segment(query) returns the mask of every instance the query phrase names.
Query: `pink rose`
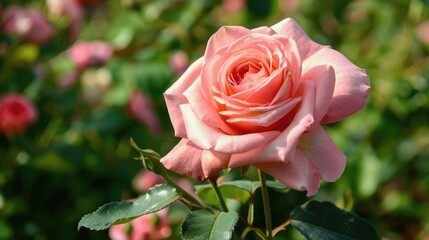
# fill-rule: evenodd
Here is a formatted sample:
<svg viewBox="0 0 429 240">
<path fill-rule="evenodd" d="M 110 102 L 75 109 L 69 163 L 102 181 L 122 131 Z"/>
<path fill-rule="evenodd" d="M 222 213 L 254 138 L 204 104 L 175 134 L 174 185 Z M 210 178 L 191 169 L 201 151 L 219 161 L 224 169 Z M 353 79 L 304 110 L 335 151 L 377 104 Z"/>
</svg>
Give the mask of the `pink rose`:
<svg viewBox="0 0 429 240">
<path fill-rule="evenodd" d="M 160 161 L 169 169 L 196 179 L 203 180 L 213 177 L 221 169 L 252 164 L 292 188 L 305 191 L 310 195 L 316 194 L 321 179 L 331 182 L 337 180 L 344 170 L 346 159 L 322 127 L 321 124 L 336 122 L 353 114 L 363 107 L 370 89 L 368 77 L 364 70 L 357 67 L 340 53 L 326 46 L 319 45 L 311 40 L 294 20 L 286 19 L 270 27 L 262 27 L 251 30 L 238 26 L 223 27 L 210 38 L 204 56 L 193 63 L 177 82 L 166 91 L 165 98 L 176 136 L 183 139 Z"/>
<path fill-rule="evenodd" d="M 46 20 L 44 16 L 37 11 L 30 8 L 24 8 L 12 6 L 7 9 L 3 19 L 4 23 L 4 30 L 6 34 L 15 34 L 21 37 L 26 41 L 37 44 L 44 44 L 47 42 L 55 35 L 56 31 L 51 23 Z"/>
<path fill-rule="evenodd" d="M 135 219 L 129 223 L 111 226 L 109 230 L 109 235 L 110 239 L 115 240 L 158 240 L 168 238 L 171 234 L 171 230 L 169 226 L 168 213 L 168 209 L 166 208 L 162 210 L 154 213 L 144 215 Z"/>
<path fill-rule="evenodd" d="M 100 41 L 94 41 L 90 42 L 81 42 L 75 43 L 69 50 L 68 48 L 68 53 L 70 57 L 75 64 L 79 69 L 82 69 L 93 66 L 101 65 L 107 62 L 111 58 L 113 51 L 112 47 L 107 43 Z"/>
<path fill-rule="evenodd" d="M 8 94 L 0 97 L 0 132 L 7 135 L 11 135 L 24 132 L 28 127 L 30 125 L 36 121 L 37 117 L 37 112 L 34 106 L 28 99 L 23 96 L 16 94 Z"/>
</svg>

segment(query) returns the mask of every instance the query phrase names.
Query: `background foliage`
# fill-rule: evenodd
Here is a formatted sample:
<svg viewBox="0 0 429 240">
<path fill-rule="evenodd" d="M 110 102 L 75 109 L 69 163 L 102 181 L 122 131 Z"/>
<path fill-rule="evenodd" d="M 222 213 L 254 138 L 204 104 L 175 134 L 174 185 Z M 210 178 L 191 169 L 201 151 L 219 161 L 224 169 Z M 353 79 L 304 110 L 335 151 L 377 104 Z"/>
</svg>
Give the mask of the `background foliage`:
<svg viewBox="0 0 429 240">
<path fill-rule="evenodd" d="M 162 94 L 180 75 L 182 70 L 171 64 L 171 58 L 179 51 L 186 54 L 190 62 L 202 56 L 208 39 L 221 25 L 240 25 L 251 28 L 263 25 L 269 26 L 286 17 L 293 17 L 316 42 L 332 46 L 368 72 L 372 87 L 369 100 L 364 110 L 340 123 L 325 126 L 348 158 L 346 171 L 337 183 L 324 184 L 315 199 L 331 200 L 341 207 L 354 212 L 370 221 L 375 227 L 380 236 L 390 239 L 423 239 L 429 237 L 429 82 L 429 30 L 424 27 L 429 19 L 429 0 L 371 0 L 341 1 L 293 0 L 243 1 L 243 5 L 235 8 L 226 3 L 235 1 L 183 0 L 120 0 L 94 1 L 85 8 L 83 24 L 76 38 L 69 37 L 70 21 L 63 17 L 50 16 L 45 1 L 4 1 L 0 14 L 11 5 L 27 6 L 42 12 L 57 29 L 55 37 L 42 46 L 24 42 L 18 37 L 2 32 L 0 36 L 0 95 L 10 92 L 18 92 L 31 99 L 39 113 L 38 121 L 29 127 L 25 133 L 11 136 L 0 134 L 0 239 L 88 239 L 106 239 L 108 232 L 77 231 L 77 223 L 81 217 L 106 202 L 136 198 L 140 193 L 132 187 L 132 180 L 141 168 L 141 162 L 132 160 L 136 155 L 127 142 L 131 136 L 140 146 L 154 149 L 163 155 L 176 144 Z M 61 83 L 67 74 L 73 72 L 74 66 L 66 52 L 73 43 L 80 40 L 103 40 L 114 47 L 113 56 L 104 65 L 86 68 L 70 88 L 62 88 Z M 136 88 L 150 98 L 161 128 L 157 131 L 133 118 L 129 110 L 130 95 Z M 83 81 L 84 75 L 99 71 L 107 72 L 111 80 L 105 89 L 91 88 Z M 179 210 L 177 215 L 171 214 L 171 223 L 174 230 L 171 239 L 177 239 L 177 228 L 184 216 Z M 180 63 L 187 66 L 186 56 Z M 256 211 L 255 223 L 261 213 Z"/>
</svg>

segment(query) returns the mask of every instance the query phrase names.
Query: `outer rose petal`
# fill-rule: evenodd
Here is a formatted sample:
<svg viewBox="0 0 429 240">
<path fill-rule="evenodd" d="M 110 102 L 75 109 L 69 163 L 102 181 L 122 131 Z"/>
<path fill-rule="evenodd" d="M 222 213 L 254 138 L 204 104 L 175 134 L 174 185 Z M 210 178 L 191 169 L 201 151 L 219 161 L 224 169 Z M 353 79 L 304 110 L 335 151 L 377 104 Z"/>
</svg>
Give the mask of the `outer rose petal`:
<svg viewBox="0 0 429 240">
<path fill-rule="evenodd" d="M 191 142 L 185 139 L 182 139 L 168 154 L 164 156 L 161 160 L 165 167 L 180 174 L 182 174 L 190 177 L 196 179 L 203 181 L 205 179 L 201 164 L 201 160 L 202 150 L 198 148 Z"/>
<path fill-rule="evenodd" d="M 297 43 L 303 62 L 303 68 L 304 72 L 308 69 L 320 65 L 330 65 L 334 68 L 336 79 L 334 95 L 330 106 L 325 117 L 322 119 L 322 123 L 329 123 L 338 121 L 351 115 L 361 109 L 364 105 L 370 89 L 368 77 L 364 70 L 359 68 L 352 63 L 343 55 L 337 51 L 321 45 L 312 41 L 299 25 L 292 19 L 288 18 L 270 27 L 280 34 L 284 34 L 293 38 Z"/>
<path fill-rule="evenodd" d="M 346 162 L 346 158 L 344 154 L 339 150 L 324 129 L 319 125 L 313 130 L 307 133 L 302 136 L 296 150 L 302 152 L 303 156 L 310 161 L 312 165 L 319 174 L 323 180 L 330 182 L 337 180 L 340 177 L 344 170 Z"/>
<path fill-rule="evenodd" d="M 271 29 L 267 27 L 261 27 L 254 29 L 250 30 L 246 28 L 239 26 L 226 26 L 221 28 L 215 33 L 212 36 L 209 40 L 207 45 L 206 50 L 204 55 L 206 59 L 213 55 L 219 48 L 226 47 L 233 43 L 236 40 L 249 34 L 254 33 L 260 33 L 272 35 L 276 33 Z"/>
<path fill-rule="evenodd" d="M 183 94 L 184 91 L 189 88 L 192 84 L 199 76 L 204 59 L 200 58 L 192 64 L 190 66 L 180 78 L 164 93 L 164 95 L 169 114 L 175 131 L 175 136 L 183 138 L 186 138 L 186 131 L 183 120 L 180 108 L 179 106 L 182 104 L 187 103 L 187 99 Z"/>
<path fill-rule="evenodd" d="M 204 150 L 201 157 L 202 167 L 204 174 L 205 178 L 211 178 L 215 176 L 219 171 L 228 167 L 230 156 L 229 154 L 223 154 L 210 150 Z"/>
<path fill-rule="evenodd" d="M 316 87 L 316 91 L 314 113 L 314 122 L 319 123 L 326 113 L 330 105 L 335 85 L 335 74 L 334 70 L 331 66 L 323 65 L 319 65 L 309 70 L 303 74 L 302 79 L 303 80 L 311 81 L 315 83 Z"/>
<path fill-rule="evenodd" d="M 320 178 L 330 182 L 338 179 L 344 170 L 346 161 L 346 157 L 341 153 L 327 134 L 319 124 L 313 131 L 303 134 L 297 147 L 292 161 L 285 163 L 265 163 L 255 164 L 258 168 L 279 180 L 281 182 L 292 188 L 302 190 L 307 190 L 307 197 L 316 194 L 319 186 Z"/>
<path fill-rule="evenodd" d="M 256 164 L 255 166 L 263 171 L 267 173 L 286 185 L 294 189 L 303 191 L 307 190 L 307 196 L 310 196 L 316 194 L 319 187 L 320 182 L 320 178 L 319 174 L 315 171 L 310 161 L 300 151 L 296 151 L 293 162 L 281 163 L 276 163 Z"/>
<path fill-rule="evenodd" d="M 302 60 L 304 60 L 317 51 L 321 48 L 323 48 L 323 46 L 311 40 L 301 27 L 291 18 L 288 18 L 270 27 L 279 34 L 289 36 L 296 42 L 299 49 L 300 55 Z"/>
<path fill-rule="evenodd" d="M 361 109 L 364 105 L 369 93 L 370 86 L 368 76 L 364 70 L 359 68 L 348 60 L 346 57 L 337 51 L 329 48 L 323 48 L 309 56 L 303 63 L 303 67 L 304 71 L 313 67 L 320 65 L 329 65 L 333 67 L 335 71 L 335 76 L 336 80 L 335 84 L 335 88 L 330 106 L 325 116 L 322 120 L 322 123 L 329 123 L 338 121 L 351 115 Z"/>
</svg>

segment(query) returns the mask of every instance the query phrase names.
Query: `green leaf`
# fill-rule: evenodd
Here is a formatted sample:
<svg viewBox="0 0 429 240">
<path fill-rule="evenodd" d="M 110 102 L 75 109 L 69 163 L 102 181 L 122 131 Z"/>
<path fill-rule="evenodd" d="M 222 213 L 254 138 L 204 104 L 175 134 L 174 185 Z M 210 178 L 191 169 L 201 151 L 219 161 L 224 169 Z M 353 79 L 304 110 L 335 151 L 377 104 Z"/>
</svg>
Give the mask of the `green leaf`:
<svg viewBox="0 0 429 240">
<path fill-rule="evenodd" d="M 236 181 L 226 181 L 219 185 L 219 188 L 221 192 L 223 197 L 227 199 L 234 199 L 239 201 L 243 203 L 246 203 L 252 193 L 253 194 L 260 186 L 260 182 L 256 181 L 255 182 L 243 180 Z M 205 202 L 210 205 L 215 206 L 219 205 L 219 201 L 213 188 L 210 184 L 205 184 L 201 185 L 196 185 L 196 194 Z M 267 186 L 277 191 L 282 191 L 289 190 L 289 188 L 282 184 L 278 182 L 274 181 L 267 181 Z"/>
<path fill-rule="evenodd" d="M 250 196 L 249 192 L 233 185 L 222 185 L 224 186 L 219 186 L 219 188 L 223 197 L 227 199 L 234 199 L 239 201 L 243 203 L 246 203 Z M 204 187 L 196 191 L 196 194 L 207 204 L 208 204 L 212 206 L 217 206 L 220 204 L 217 196 L 213 188 L 211 187 Z"/>
<path fill-rule="evenodd" d="M 187 215 L 182 225 L 182 239 L 187 240 L 224 240 L 231 239 L 233 230 L 237 222 L 238 218 L 237 212 L 233 211 L 229 212 L 225 212 L 211 211 L 207 209 L 200 210 L 194 211 Z"/>
<path fill-rule="evenodd" d="M 127 222 L 137 217 L 158 211 L 166 207 L 176 201 L 180 197 L 175 188 L 174 188 L 167 184 L 160 184 L 150 189 L 146 194 L 134 201 L 128 202 L 113 202 L 106 204 L 99 208 L 94 212 L 86 215 L 79 221 L 78 228 L 85 227 L 94 230 L 102 230 L 107 228 L 112 225 Z"/>
<path fill-rule="evenodd" d="M 333 204 L 329 202 L 323 202 L 311 201 L 294 209 L 291 214 L 291 224 L 297 228 L 300 232 L 310 240 L 336 240 L 334 239 L 343 240 L 361 239 L 364 240 L 379 240 L 380 238 L 370 224 L 362 218 L 356 215 L 338 208 Z"/>
</svg>

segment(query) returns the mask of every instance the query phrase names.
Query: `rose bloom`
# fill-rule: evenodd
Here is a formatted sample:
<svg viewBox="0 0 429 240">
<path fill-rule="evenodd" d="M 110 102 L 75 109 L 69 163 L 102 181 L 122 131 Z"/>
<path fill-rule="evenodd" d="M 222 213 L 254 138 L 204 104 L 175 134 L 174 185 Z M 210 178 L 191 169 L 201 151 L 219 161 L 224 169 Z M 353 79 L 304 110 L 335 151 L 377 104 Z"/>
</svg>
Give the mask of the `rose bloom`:
<svg viewBox="0 0 429 240">
<path fill-rule="evenodd" d="M 56 31 L 52 24 L 46 20 L 44 16 L 37 11 L 33 9 L 29 8 L 24 8 L 13 6 L 7 9 L 4 15 L 3 21 L 4 25 L 4 30 L 6 34 L 15 34 L 21 37 L 26 41 L 37 44 L 44 44 L 47 42 L 55 35 Z"/>
<path fill-rule="evenodd" d="M 346 159 L 320 124 L 336 122 L 353 114 L 363 107 L 370 89 L 368 77 L 364 70 L 357 67 L 340 53 L 330 48 L 313 42 L 293 19 L 286 19 L 270 27 L 262 27 L 250 30 L 239 26 L 222 27 L 210 38 L 204 56 L 194 62 L 173 86 L 169 88 L 164 95 L 176 136 L 183 139 L 160 161 L 168 168 L 179 173 L 201 180 L 214 177 L 220 169 L 249 165 L 252 164 L 288 186 L 297 190 L 307 191 L 307 195 L 314 195 L 318 190 L 321 179 L 329 182 L 337 180 L 344 170 Z"/>
<path fill-rule="evenodd" d="M 73 45 L 69 50 L 68 48 L 68 54 L 75 65 L 80 69 L 82 69 L 93 66 L 101 65 L 107 62 L 111 58 L 113 51 L 112 47 L 108 43 L 101 41 L 93 41 L 91 42 L 78 42 Z"/>
<path fill-rule="evenodd" d="M 171 234 L 171 230 L 169 226 L 168 215 L 168 209 L 166 208 L 157 212 L 145 215 L 142 216 L 133 220 L 129 223 L 114 225 L 109 228 L 109 235 L 110 239 L 115 240 L 158 240 L 168 238 Z"/>
<path fill-rule="evenodd" d="M 0 132 L 7 135 L 11 135 L 19 133 L 23 133 L 28 127 L 30 125 L 36 121 L 37 117 L 37 113 L 36 109 L 32 103 L 28 99 L 23 96 L 16 94 L 11 93 L 0 97 Z"/>
</svg>

